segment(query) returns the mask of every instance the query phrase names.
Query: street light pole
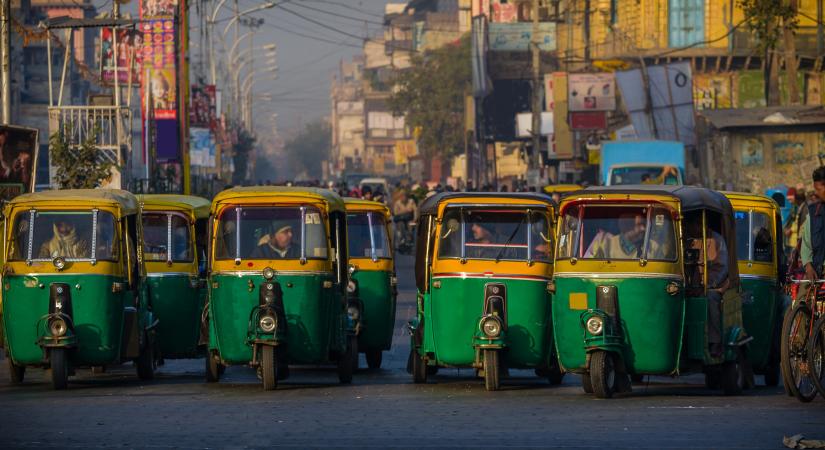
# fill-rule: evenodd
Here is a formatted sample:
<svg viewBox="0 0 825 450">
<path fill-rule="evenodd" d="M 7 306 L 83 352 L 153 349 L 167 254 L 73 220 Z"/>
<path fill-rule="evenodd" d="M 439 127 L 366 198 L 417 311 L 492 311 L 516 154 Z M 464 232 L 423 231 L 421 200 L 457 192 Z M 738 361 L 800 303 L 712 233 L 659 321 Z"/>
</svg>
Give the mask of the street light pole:
<svg viewBox="0 0 825 450">
<path fill-rule="evenodd" d="M 0 82 L 2 86 L 2 124 L 11 124 L 11 91 L 10 62 L 11 40 L 10 26 L 11 16 L 11 0 L 1 0 L 0 22 L 0 45 L 2 48 L 2 76 Z"/>
<path fill-rule="evenodd" d="M 532 34 L 531 39 L 532 61 L 532 141 L 533 152 L 529 160 L 528 183 L 533 184 L 538 184 L 540 165 L 541 125 L 541 94 L 540 65 L 539 30 L 539 0 L 532 0 Z"/>
</svg>

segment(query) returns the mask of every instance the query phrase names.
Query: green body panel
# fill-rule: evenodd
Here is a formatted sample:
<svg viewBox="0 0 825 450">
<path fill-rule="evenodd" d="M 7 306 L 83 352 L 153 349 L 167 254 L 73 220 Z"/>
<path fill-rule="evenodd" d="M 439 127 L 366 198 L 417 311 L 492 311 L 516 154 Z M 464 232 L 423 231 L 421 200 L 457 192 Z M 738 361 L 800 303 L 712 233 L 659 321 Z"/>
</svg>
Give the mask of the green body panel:
<svg viewBox="0 0 825 450">
<path fill-rule="evenodd" d="M 282 275 L 278 273 L 276 280 L 281 285 L 288 330 L 286 342 L 288 350 L 288 362 L 313 364 L 327 362 L 331 351 L 343 351 L 346 344 L 346 312 L 343 297 L 334 287 L 324 288 L 323 281 L 333 281 L 333 274 Z M 245 364 L 253 360 L 252 346 L 246 342 L 250 313 L 259 303 L 259 288 L 264 279 L 259 275 L 236 275 L 218 274 L 210 277 L 210 348 L 218 350 L 222 360 L 229 364 Z M 253 290 L 249 290 L 249 281 L 253 282 Z"/>
<path fill-rule="evenodd" d="M 189 274 L 171 275 L 151 276 L 147 278 L 149 286 L 150 300 L 154 314 L 159 321 L 157 329 L 157 342 L 163 358 L 189 358 L 199 356 L 198 344 L 204 299 L 201 289 L 191 287 Z"/>
<path fill-rule="evenodd" d="M 74 365 L 105 365 L 120 362 L 125 306 L 133 306 L 131 292 L 127 290 L 120 293 L 112 293 L 112 282 L 125 282 L 124 278 L 101 275 L 65 275 L 37 276 L 37 282 L 45 285 L 42 289 L 30 282 L 34 287 L 26 287 L 23 281 L 35 279 L 29 276 L 6 275 L 3 280 L 9 287 L 4 292 L 4 314 L 3 318 L 8 350 L 16 364 L 39 364 L 44 362 L 44 353 L 37 343 L 38 338 L 44 333 L 45 327 L 42 322 L 38 328 L 38 321 L 49 312 L 49 284 L 54 283 L 67 283 L 71 288 L 72 315 L 77 345 L 69 354 Z"/>
<path fill-rule="evenodd" d="M 684 301 L 682 295 L 670 296 L 665 289 L 671 278 L 603 278 L 597 279 L 556 277 L 556 293 L 553 304 L 553 317 L 554 335 L 560 364 L 568 371 L 578 372 L 587 371 L 583 326 L 581 320 L 583 309 L 570 309 L 570 293 L 587 293 L 587 308 L 596 309 L 596 288 L 600 285 L 617 286 L 621 335 L 623 340 L 622 358 L 629 373 L 670 374 L 678 369 L 684 309 Z"/>
<path fill-rule="evenodd" d="M 363 351 L 368 349 L 389 350 L 392 342 L 392 338 L 395 321 L 396 301 L 390 281 L 393 273 L 386 271 L 371 271 L 359 270 L 352 276 L 358 284 L 358 295 L 363 307 L 361 323 L 362 329 L 359 335 L 359 350 Z"/>
<path fill-rule="evenodd" d="M 440 278 L 441 288 L 432 288 L 424 297 L 424 333 L 423 352 L 434 354 L 436 364 L 451 366 L 470 366 L 475 360 L 474 337 L 477 333 L 480 319 L 483 314 L 485 285 L 489 283 L 504 283 L 506 287 L 506 332 L 504 360 L 508 367 L 518 368 L 543 366 L 550 360 L 552 347 L 551 332 L 551 296 L 547 291 L 547 282 L 543 280 L 533 280 L 490 278 Z"/>
<path fill-rule="evenodd" d="M 760 371 L 768 365 L 771 352 L 774 348 L 774 341 L 779 338 L 775 331 L 779 325 L 781 308 L 784 301 L 782 294 L 775 280 L 742 278 L 741 287 L 746 293 L 746 300 L 743 305 L 742 315 L 744 328 L 753 339 L 748 346 L 748 358 L 755 369 Z"/>
<path fill-rule="evenodd" d="M 706 297 L 688 297 L 685 301 L 686 305 L 685 310 L 685 327 L 684 346 L 685 344 L 684 356 L 689 359 L 700 360 L 705 359 L 706 337 L 706 327 L 708 307 L 708 303 Z"/>
</svg>

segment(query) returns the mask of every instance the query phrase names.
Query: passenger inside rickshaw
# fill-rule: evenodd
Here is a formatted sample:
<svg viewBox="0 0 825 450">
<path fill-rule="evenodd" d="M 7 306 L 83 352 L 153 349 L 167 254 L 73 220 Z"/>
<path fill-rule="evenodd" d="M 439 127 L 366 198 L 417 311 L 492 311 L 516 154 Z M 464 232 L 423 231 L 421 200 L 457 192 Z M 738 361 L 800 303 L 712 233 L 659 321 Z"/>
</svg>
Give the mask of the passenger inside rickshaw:
<svg viewBox="0 0 825 450">
<path fill-rule="evenodd" d="M 764 213 L 755 211 L 735 211 L 735 217 L 737 244 L 737 259 L 741 261 L 769 262 L 773 261 L 773 243 L 770 231 L 770 219 L 768 215 Z"/>
<path fill-rule="evenodd" d="M 320 211 L 314 208 L 284 207 L 241 207 L 239 212 L 235 207 L 229 207 L 222 212 L 219 224 L 216 255 L 218 259 L 297 259 L 303 256 L 309 259 L 326 259 L 328 254 L 326 232 Z M 235 249 L 239 241 L 241 249 Z M 240 225 L 236 222 L 240 214 Z M 302 253 L 301 245 L 305 245 Z"/>
<path fill-rule="evenodd" d="M 476 259 L 549 261 L 552 245 L 548 217 L 544 212 L 535 211 L 519 210 L 468 210 L 453 208 L 444 213 L 443 223 L 447 224 L 443 228 L 439 253 L 440 258 L 461 258 Z M 463 220 L 464 226 L 460 226 Z M 462 252 L 462 242 L 464 247 Z"/>
<path fill-rule="evenodd" d="M 37 259 L 52 259 L 59 256 L 68 259 L 90 259 L 92 255 L 92 233 L 96 232 L 95 240 L 96 248 L 95 259 L 106 260 L 117 259 L 116 240 L 117 236 L 112 215 L 105 212 L 98 212 L 96 223 L 92 211 L 36 211 L 33 230 L 29 230 L 31 215 L 27 213 L 18 215 L 15 228 L 17 231 L 13 240 L 10 244 L 10 258 L 14 260 Z M 28 255 L 30 247 L 32 255 Z M 31 247 L 28 246 L 31 237 Z"/>
</svg>

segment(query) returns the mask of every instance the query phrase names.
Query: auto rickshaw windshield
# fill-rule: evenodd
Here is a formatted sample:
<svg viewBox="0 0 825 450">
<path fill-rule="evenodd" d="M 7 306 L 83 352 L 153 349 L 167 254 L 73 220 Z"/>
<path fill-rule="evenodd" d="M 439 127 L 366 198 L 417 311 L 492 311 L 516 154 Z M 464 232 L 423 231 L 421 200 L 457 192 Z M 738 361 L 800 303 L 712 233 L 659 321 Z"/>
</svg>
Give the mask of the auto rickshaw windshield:
<svg viewBox="0 0 825 450">
<path fill-rule="evenodd" d="M 91 260 L 107 260 L 116 261 L 118 257 L 117 236 L 114 217 L 108 212 L 95 210 L 85 211 L 59 211 L 51 210 L 43 211 L 34 209 L 18 213 L 15 218 L 13 232 L 8 252 L 9 260 L 52 260 L 60 256 L 70 261 Z"/>
<path fill-rule="evenodd" d="M 773 262 L 773 252 L 774 244 L 772 240 L 771 227 L 771 218 L 768 214 L 757 211 L 736 211 L 734 215 L 736 228 L 737 258 L 740 261 Z"/>
<path fill-rule="evenodd" d="M 653 205 L 574 205 L 566 210 L 563 218 L 558 244 L 558 258 L 571 258 L 607 260 L 636 260 L 641 259 L 667 261 L 675 261 L 677 256 L 676 235 L 671 213 L 667 208 Z"/>
<path fill-rule="evenodd" d="M 349 212 L 347 217 L 349 256 L 355 258 L 365 257 L 368 258 L 390 258 L 390 246 L 388 236 L 386 230 L 386 223 L 383 215 L 371 212 Z"/>
<path fill-rule="evenodd" d="M 188 220 L 182 215 L 162 212 L 152 213 L 144 212 L 143 217 L 144 245 L 144 252 L 148 261 L 192 262 L 193 254 Z"/>
<path fill-rule="evenodd" d="M 221 210 L 217 230 L 215 255 L 217 259 L 327 259 L 328 254 L 325 224 L 321 212 L 316 208 L 309 206 L 273 207 L 243 206 L 233 206 Z"/>
<path fill-rule="evenodd" d="M 521 261 L 549 261 L 552 246 L 548 215 L 545 210 L 478 208 L 451 207 L 444 212 L 439 240 L 438 258 L 458 258 Z"/>
</svg>

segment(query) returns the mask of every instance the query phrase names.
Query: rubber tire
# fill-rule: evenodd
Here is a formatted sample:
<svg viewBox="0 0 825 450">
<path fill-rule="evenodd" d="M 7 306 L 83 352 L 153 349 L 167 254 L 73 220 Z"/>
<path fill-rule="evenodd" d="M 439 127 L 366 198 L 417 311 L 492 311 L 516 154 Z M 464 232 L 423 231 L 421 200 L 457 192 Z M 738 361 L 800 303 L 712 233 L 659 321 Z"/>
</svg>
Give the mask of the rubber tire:
<svg viewBox="0 0 825 450">
<path fill-rule="evenodd" d="M 8 358 L 8 364 L 9 370 L 10 380 L 12 384 L 19 384 L 23 383 L 25 376 L 26 367 L 14 364 L 10 358 Z"/>
<path fill-rule="evenodd" d="M 344 353 L 340 357 L 338 365 L 338 370 L 339 382 L 342 384 L 350 384 L 353 378 L 353 374 L 357 366 L 358 358 L 358 353 L 357 336 L 349 336 L 347 339 L 347 347 Z"/>
<path fill-rule="evenodd" d="M 802 402 L 811 402 L 816 396 L 817 392 L 812 379 L 809 381 L 813 389 L 809 392 L 801 392 L 798 385 L 795 380 L 794 369 L 796 365 L 791 363 L 790 359 L 791 347 L 789 339 L 795 320 L 798 315 L 804 316 L 803 320 L 809 323 L 811 319 L 810 311 L 805 303 L 799 303 L 785 317 L 783 321 L 781 348 L 781 361 L 783 374 L 786 378 L 788 388 L 795 397 Z M 807 326 L 804 322 L 802 327 L 806 329 L 803 336 L 805 341 L 799 345 L 804 346 L 804 350 L 807 351 L 808 343 Z M 800 375 L 800 381 L 802 381 L 802 375 Z M 807 359 L 803 362 L 807 363 Z"/>
<path fill-rule="evenodd" d="M 205 358 L 205 376 L 206 382 L 211 383 L 215 383 L 219 381 L 222 374 L 224 366 L 217 361 L 213 353 L 209 352 Z"/>
<path fill-rule="evenodd" d="M 369 370 L 370 369 L 376 370 L 381 368 L 382 361 L 382 357 L 383 351 L 376 349 L 370 349 L 365 352 L 365 356 Z"/>
<path fill-rule="evenodd" d="M 591 355 L 590 368 L 590 378 L 593 391 L 597 398 L 608 399 L 612 397 L 616 389 L 616 378 L 617 380 L 616 366 L 611 353 L 604 351 L 596 351 Z"/>
<path fill-rule="evenodd" d="M 275 346 L 263 345 L 260 350 L 261 356 L 261 377 L 263 390 L 268 391 L 276 390 L 278 384 L 277 375 L 277 361 L 276 348 Z"/>
<path fill-rule="evenodd" d="M 150 380 L 154 379 L 154 374 L 156 366 L 156 361 L 154 357 L 154 346 L 151 340 L 147 339 L 146 344 L 144 348 L 135 360 L 135 364 L 137 375 L 140 380 Z"/>
<path fill-rule="evenodd" d="M 411 349 L 410 357 L 412 364 L 412 368 L 413 382 L 417 384 L 422 384 L 427 382 L 427 377 L 429 373 L 428 366 L 422 357 L 418 353 L 415 349 Z"/>
<path fill-rule="evenodd" d="M 812 373 L 811 379 L 819 394 L 825 399 L 825 316 L 821 316 L 814 325 L 813 335 L 808 344 L 808 364 Z M 819 373 L 817 376 L 817 370 Z"/>
<path fill-rule="evenodd" d="M 554 365 L 554 366 L 550 368 L 547 378 L 550 385 L 557 386 L 562 384 L 565 374 L 565 373 L 561 371 L 560 367 L 558 365 Z"/>
<path fill-rule="evenodd" d="M 744 362 L 740 352 L 735 361 L 728 361 L 724 363 L 723 362 L 720 380 L 721 387 L 724 395 L 729 396 L 741 395 L 745 387 Z"/>
<path fill-rule="evenodd" d="M 582 388 L 585 393 L 589 394 L 593 394 L 593 389 L 591 381 L 590 373 L 586 371 L 586 373 L 581 374 Z"/>
<path fill-rule="evenodd" d="M 63 390 L 67 388 L 68 380 L 68 366 L 66 350 L 62 348 L 53 348 L 50 352 L 49 356 L 50 364 L 50 374 L 52 386 L 54 390 Z"/>
<path fill-rule="evenodd" d="M 721 388 L 721 372 L 712 368 L 711 371 L 705 373 L 705 385 L 707 389 L 713 390 L 717 390 Z"/>
<path fill-rule="evenodd" d="M 500 379 L 499 350 L 483 350 L 483 363 L 484 373 L 485 389 L 488 391 L 496 391 L 500 389 Z"/>
</svg>

